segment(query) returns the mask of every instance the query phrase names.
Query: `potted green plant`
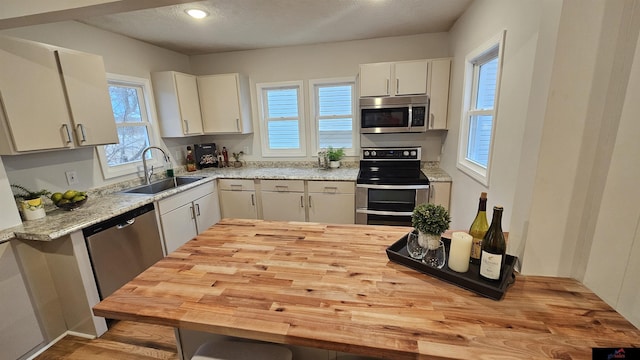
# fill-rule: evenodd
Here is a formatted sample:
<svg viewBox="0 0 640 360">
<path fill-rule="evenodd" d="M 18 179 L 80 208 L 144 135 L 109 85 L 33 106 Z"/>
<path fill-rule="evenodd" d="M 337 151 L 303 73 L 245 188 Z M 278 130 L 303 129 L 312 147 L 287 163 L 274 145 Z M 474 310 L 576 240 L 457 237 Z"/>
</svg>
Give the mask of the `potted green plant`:
<svg viewBox="0 0 640 360">
<path fill-rule="evenodd" d="M 237 153 L 232 153 L 232 157 L 234 158 L 234 167 L 242 167 L 241 156 L 245 154 L 243 153 L 245 152 L 241 151 Z"/>
<path fill-rule="evenodd" d="M 14 198 L 18 201 L 19 207 L 25 220 L 32 220 L 39 219 L 47 215 L 46 214 L 42 197 L 51 194 L 50 191 L 46 190 L 32 191 L 20 185 L 11 184 L 12 188 L 17 190 L 17 193 L 14 193 Z"/>
<path fill-rule="evenodd" d="M 344 152 L 344 148 L 334 148 L 330 145 L 327 150 L 327 156 L 330 162 L 330 167 L 333 168 L 339 168 L 340 166 L 340 160 L 344 157 L 345 153 Z"/>
<path fill-rule="evenodd" d="M 412 214 L 412 226 L 419 232 L 418 239 L 418 243 L 422 246 L 428 249 L 436 249 L 440 244 L 441 235 L 449 228 L 450 220 L 450 216 L 447 210 L 440 205 L 429 203 L 425 203 L 416 206 Z"/>
</svg>

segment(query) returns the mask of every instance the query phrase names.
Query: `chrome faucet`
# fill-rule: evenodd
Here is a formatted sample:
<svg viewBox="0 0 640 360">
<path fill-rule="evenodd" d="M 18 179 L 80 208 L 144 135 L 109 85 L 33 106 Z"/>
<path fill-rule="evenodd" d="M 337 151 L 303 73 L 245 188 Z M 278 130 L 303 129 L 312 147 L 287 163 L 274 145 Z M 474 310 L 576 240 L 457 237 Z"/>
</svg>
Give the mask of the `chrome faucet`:
<svg viewBox="0 0 640 360">
<path fill-rule="evenodd" d="M 169 156 L 167 154 L 162 148 L 155 146 L 149 146 L 144 149 L 143 150 L 141 155 L 142 159 L 146 184 L 150 184 L 151 181 L 150 181 L 153 174 L 153 166 L 152 164 L 150 171 L 148 168 L 146 161 L 145 153 L 150 150 L 152 149 L 156 149 L 160 150 L 163 154 L 165 162 L 169 162 L 170 160 Z"/>
</svg>

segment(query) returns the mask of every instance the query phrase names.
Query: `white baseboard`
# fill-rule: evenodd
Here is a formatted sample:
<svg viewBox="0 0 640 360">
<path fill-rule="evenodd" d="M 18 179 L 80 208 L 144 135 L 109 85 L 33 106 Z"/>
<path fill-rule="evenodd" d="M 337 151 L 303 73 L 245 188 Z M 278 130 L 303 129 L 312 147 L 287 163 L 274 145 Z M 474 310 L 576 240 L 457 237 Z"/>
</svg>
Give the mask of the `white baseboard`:
<svg viewBox="0 0 640 360">
<path fill-rule="evenodd" d="M 32 360 L 47 350 L 68 335 L 79 337 L 87 339 L 94 339 L 97 337 L 92 335 L 77 332 L 73 331 L 66 331 L 55 339 L 50 342 L 44 346 L 36 352 L 24 360 Z"/>
</svg>

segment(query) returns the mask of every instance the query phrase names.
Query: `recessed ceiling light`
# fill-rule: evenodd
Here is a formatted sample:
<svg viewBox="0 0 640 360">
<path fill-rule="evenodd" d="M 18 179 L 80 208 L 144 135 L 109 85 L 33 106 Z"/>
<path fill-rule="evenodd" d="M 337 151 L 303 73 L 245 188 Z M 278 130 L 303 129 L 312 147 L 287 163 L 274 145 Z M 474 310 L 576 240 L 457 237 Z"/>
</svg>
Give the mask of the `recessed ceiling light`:
<svg viewBox="0 0 640 360">
<path fill-rule="evenodd" d="M 201 19 L 206 17 L 210 14 L 209 13 L 203 10 L 199 9 L 188 9 L 184 11 L 192 17 L 197 19 Z"/>
</svg>

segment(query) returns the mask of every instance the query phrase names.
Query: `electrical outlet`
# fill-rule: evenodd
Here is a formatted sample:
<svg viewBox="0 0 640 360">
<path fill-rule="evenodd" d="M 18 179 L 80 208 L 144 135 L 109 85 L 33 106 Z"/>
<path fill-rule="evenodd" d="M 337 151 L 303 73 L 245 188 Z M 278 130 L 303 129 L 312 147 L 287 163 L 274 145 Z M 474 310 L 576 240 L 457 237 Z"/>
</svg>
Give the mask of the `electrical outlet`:
<svg viewBox="0 0 640 360">
<path fill-rule="evenodd" d="M 76 171 L 66 171 L 65 173 L 67 180 L 68 185 L 75 185 L 79 184 L 79 182 Z"/>
<path fill-rule="evenodd" d="M 249 155 L 249 146 L 244 146 L 243 149 L 243 153 L 247 155 Z"/>
</svg>

